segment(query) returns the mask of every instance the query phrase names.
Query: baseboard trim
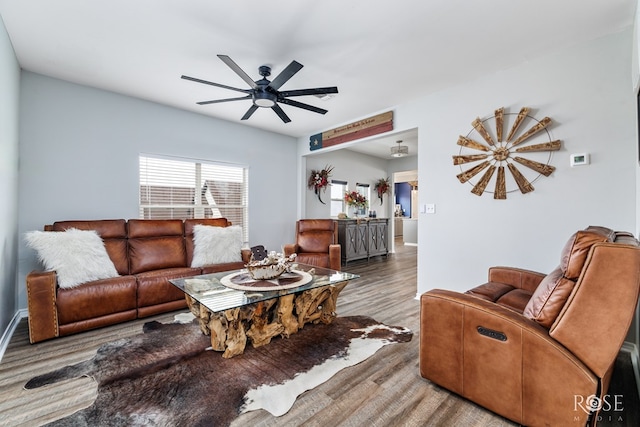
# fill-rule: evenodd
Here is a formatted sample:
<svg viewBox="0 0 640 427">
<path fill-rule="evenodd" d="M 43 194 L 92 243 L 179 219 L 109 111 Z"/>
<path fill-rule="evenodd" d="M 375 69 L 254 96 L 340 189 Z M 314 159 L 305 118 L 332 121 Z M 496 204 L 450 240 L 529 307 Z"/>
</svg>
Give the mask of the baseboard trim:
<svg viewBox="0 0 640 427">
<path fill-rule="evenodd" d="M 640 396 L 640 357 L 637 344 L 625 341 L 621 348 L 621 352 L 628 353 L 631 359 L 637 389 Z"/>
<path fill-rule="evenodd" d="M 21 319 L 28 317 L 28 313 L 27 309 L 19 309 L 15 314 L 7 328 L 0 339 L 0 360 L 1 362 L 7 348 L 11 338 Z"/>
</svg>

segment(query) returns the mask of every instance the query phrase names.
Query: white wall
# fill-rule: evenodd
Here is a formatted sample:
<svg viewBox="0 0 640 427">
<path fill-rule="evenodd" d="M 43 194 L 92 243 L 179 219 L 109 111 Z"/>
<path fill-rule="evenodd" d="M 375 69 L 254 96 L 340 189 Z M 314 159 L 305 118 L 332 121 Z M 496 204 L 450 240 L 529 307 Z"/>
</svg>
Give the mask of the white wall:
<svg viewBox="0 0 640 427">
<path fill-rule="evenodd" d="M 20 139 L 19 234 L 38 228 L 57 220 L 121 218 L 136 218 L 138 214 L 138 153 L 153 153 L 242 164 L 249 166 L 249 243 L 276 249 L 293 240 L 297 205 L 295 139 L 288 137 L 112 93 L 74 84 L 24 71 L 21 84 Z M 20 306 L 26 307 L 24 279 L 28 271 L 38 267 L 35 255 L 20 239 L 19 262 Z"/>
<path fill-rule="evenodd" d="M 589 225 L 603 225 L 617 230 L 638 231 L 636 208 L 638 164 L 635 95 L 630 85 L 631 77 L 632 28 L 625 31 L 531 60 L 519 66 L 394 107 L 394 126 L 396 130 L 419 129 L 419 204 L 436 203 L 436 214 L 419 214 L 418 294 L 433 288 L 444 288 L 462 291 L 485 281 L 488 268 L 495 265 L 507 265 L 547 272 L 558 266 L 561 248 L 572 233 Z M 477 196 L 471 194 L 469 185 L 460 184 L 456 177 L 460 169 L 452 164 L 452 155 L 458 154 L 457 137 L 468 133 L 475 117 L 491 117 L 496 108 L 505 107 L 508 112 L 518 112 L 522 106 L 531 107 L 534 117 L 550 116 L 555 123 L 549 129 L 552 139 L 562 139 L 563 148 L 554 154 L 551 163 L 558 169 L 549 177 L 543 177 L 534 183 L 535 191 L 529 194 L 509 193 L 507 200 L 494 200 L 491 195 Z M 591 165 L 571 169 L 569 162 L 570 153 L 591 153 Z M 307 138 L 299 138 L 298 149 L 302 155 L 309 154 Z M 461 57 L 461 66 L 474 66 L 465 62 Z"/>
<path fill-rule="evenodd" d="M 0 160 L 0 331 L 4 331 L 9 324 L 17 308 L 16 286 L 18 203 L 18 126 L 20 69 L 2 19 L 0 19 L 0 94 Z"/>
<path fill-rule="evenodd" d="M 334 167 L 331 178 L 336 180 L 347 181 L 349 191 L 356 190 L 356 183 L 369 184 L 371 197 L 369 201 L 369 210 L 375 210 L 379 218 L 390 218 L 390 206 L 393 206 L 393 201 L 389 199 L 389 195 L 384 196 L 382 206 L 374 190 L 375 182 L 380 179 L 389 177 L 388 164 L 391 161 L 347 150 L 339 150 L 321 154 L 311 155 L 306 158 L 306 170 L 304 174 L 305 184 L 312 170 L 323 169 L 327 164 Z M 322 199 L 327 205 L 322 204 L 312 190 L 305 188 L 305 208 L 303 218 L 330 218 L 330 189 L 321 194 Z"/>
<path fill-rule="evenodd" d="M 632 31 L 625 31 L 530 61 L 520 66 L 430 96 L 399 108 L 400 127 L 419 126 L 419 203 L 436 203 L 436 215 L 421 214 L 419 220 L 418 294 L 435 287 L 465 290 L 486 280 L 487 269 L 494 265 L 508 265 L 546 272 L 551 271 L 559 262 L 560 249 L 573 232 L 589 225 L 603 225 L 619 230 L 636 231 L 636 189 L 637 153 L 635 99 L 629 84 L 631 68 L 630 59 Z M 452 165 L 451 155 L 457 154 L 456 137 L 469 132 L 473 118 L 491 116 L 496 108 L 502 107 L 516 113 L 522 106 L 530 106 L 536 117 L 550 116 L 555 123 L 550 129 L 552 138 L 562 140 L 563 148 L 553 156 L 552 163 L 557 169 L 550 177 L 537 180 L 533 194 L 509 193 L 508 200 L 496 201 L 489 195 L 478 197 L 469 192 L 469 186 L 460 184 L 455 176 L 460 170 Z M 569 167 L 569 154 L 581 152 L 591 153 L 591 165 L 575 168 Z"/>
</svg>

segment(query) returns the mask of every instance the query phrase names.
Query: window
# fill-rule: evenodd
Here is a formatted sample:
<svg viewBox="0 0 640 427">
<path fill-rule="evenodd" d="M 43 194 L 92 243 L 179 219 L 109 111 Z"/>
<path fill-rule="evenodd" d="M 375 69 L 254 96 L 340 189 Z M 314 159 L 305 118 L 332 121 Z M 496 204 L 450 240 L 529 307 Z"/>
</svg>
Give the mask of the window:
<svg viewBox="0 0 640 427">
<path fill-rule="evenodd" d="M 248 169 L 242 166 L 209 162 L 198 160 L 139 155 L 140 182 L 139 215 L 141 219 L 163 219 L 212 218 L 225 217 L 235 225 L 240 225 L 243 229 L 243 240 L 248 242 Z"/>
<path fill-rule="evenodd" d="M 346 212 L 344 199 L 344 195 L 347 190 L 347 181 L 333 180 L 332 179 L 330 187 L 331 194 L 330 217 L 337 217 L 340 212 Z"/>
</svg>

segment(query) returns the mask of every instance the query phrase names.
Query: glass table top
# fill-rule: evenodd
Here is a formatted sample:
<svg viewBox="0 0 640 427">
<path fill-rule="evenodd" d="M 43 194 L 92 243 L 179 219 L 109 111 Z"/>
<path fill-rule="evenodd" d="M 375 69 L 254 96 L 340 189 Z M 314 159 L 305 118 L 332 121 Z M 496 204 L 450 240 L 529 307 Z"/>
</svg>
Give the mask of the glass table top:
<svg viewBox="0 0 640 427">
<path fill-rule="evenodd" d="M 258 302 L 272 299 L 324 286 L 331 285 L 359 278 L 359 275 L 298 263 L 292 266 L 291 273 L 285 273 L 275 280 L 263 281 L 255 281 L 251 279 L 246 269 L 221 272 L 169 280 L 174 285 L 198 302 L 214 312 L 227 310 Z"/>
</svg>

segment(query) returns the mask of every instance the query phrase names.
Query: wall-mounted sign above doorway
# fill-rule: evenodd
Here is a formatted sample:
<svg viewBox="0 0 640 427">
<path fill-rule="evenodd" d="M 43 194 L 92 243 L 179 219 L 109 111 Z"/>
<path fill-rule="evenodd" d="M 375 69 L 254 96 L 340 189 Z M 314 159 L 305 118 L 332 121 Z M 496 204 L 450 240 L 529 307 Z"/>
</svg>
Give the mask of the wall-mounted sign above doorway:
<svg viewBox="0 0 640 427">
<path fill-rule="evenodd" d="M 375 135 L 393 130 L 393 111 L 389 111 L 336 128 L 314 135 L 310 136 L 310 150 L 316 150 Z"/>
</svg>

